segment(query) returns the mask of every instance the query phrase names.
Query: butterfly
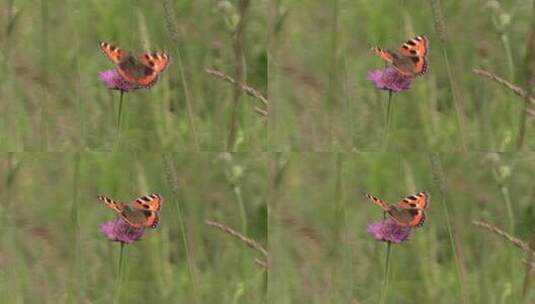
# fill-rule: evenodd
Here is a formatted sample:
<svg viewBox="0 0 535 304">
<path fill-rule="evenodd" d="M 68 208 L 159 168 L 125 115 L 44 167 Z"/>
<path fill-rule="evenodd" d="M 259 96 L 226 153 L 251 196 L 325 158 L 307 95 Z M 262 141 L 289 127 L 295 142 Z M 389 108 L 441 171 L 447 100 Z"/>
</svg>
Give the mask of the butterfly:
<svg viewBox="0 0 535 304">
<path fill-rule="evenodd" d="M 429 204 L 430 196 L 427 192 L 421 192 L 417 194 L 408 196 L 396 204 L 389 204 L 382 200 L 370 194 L 365 194 L 367 198 L 387 212 L 391 218 L 401 226 L 406 227 L 422 226 L 425 221 L 426 217 L 425 211 Z"/>
<path fill-rule="evenodd" d="M 106 206 L 112 209 L 119 214 L 120 217 L 131 226 L 137 228 L 146 228 L 144 227 L 156 228 L 159 221 L 159 212 L 163 199 L 159 194 L 148 194 L 140 197 L 128 204 L 121 203 L 105 196 L 96 196 L 99 200 L 103 201 Z"/>
<path fill-rule="evenodd" d="M 127 82 L 142 88 L 149 87 L 156 83 L 159 75 L 170 63 L 170 57 L 166 52 L 143 53 L 137 56 L 133 56 L 131 53 L 123 51 L 122 49 L 112 44 L 105 42 L 100 42 L 100 48 L 109 59 L 117 65 L 117 70 L 120 76 Z"/>
<path fill-rule="evenodd" d="M 379 57 L 388 62 L 391 63 L 398 72 L 405 76 L 419 76 L 424 74 L 427 70 L 428 63 L 427 56 L 429 45 L 428 39 L 425 36 L 421 35 L 404 42 L 398 51 L 393 51 L 376 47 L 372 47 L 371 50 L 376 53 Z"/>
</svg>

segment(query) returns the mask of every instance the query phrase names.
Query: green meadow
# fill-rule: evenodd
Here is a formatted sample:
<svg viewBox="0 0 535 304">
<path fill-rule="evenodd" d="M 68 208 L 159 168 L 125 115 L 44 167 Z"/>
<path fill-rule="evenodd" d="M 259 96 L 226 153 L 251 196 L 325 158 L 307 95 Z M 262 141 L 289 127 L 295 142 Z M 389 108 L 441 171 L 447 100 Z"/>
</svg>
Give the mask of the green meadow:
<svg viewBox="0 0 535 304">
<path fill-rule="evenodd" d="M 239 26 L 240 10 L 238 6 L 226 1 L 61 1 L 57 0 L 29 1 L 2 1 L 1 59 L 0 93 L 3 101 L 0 110 L 4 114 L 0 126 L 0 149 L 7 151 L 214 151 L 234 150 L 261 151 L 266 149 L 267 124 L 264 117 L 256 113 L 254 108 L 264 106 L 252 97 L 235 91 L 231 85 L 208 74 L 204 69 L 209 68 L 229 74 L 263 92 L 267 89 L 266 16 L 266 3 L 254 1 L 246 8 L 239 40 L 234 34 Z M 111 42 L 134 54 L 145 52 L 165 51 L 172 57 L 172 63 L 160 76 L 159 82 L 151 88 L 125 93 L 122 110 L 121 129 L 117 127 L 120 99 L 120 93 L 106 88 L 98 76 L 101 71 L 114 68 L 114 64 L 99 50 L 99 41 Z M 238 65 L 241 77 L 234 76 Z"/>
<path fill-rule="evenodd" d="M 535 303 L 531 271 L 522 261 L 530 258 L 524 251 L 495 233 L 475 226 L 472 221 L 483 220 L 528 243 L 534 243 L 535 209 L 533 203 L 535 193 L 533 187 L 535 155 L 531 153 L 519 154 L 476 153 L 460 154 L 449 153 L 437 154 L 413 153 L 405 156 L 395 153 L 292 153 L 278 156 L 272 170 L 276 177 L 269 206 L 269 246 L 270 260 L 268 297 L 272 303 Z M 364 197 L 363 192 L 371 193 L 391 203 L 399 202 L 403 197 L 423 191 L 428 192 L 431 197 L 424 226 L 413 230 L 409 239 L 399 244 L 391 244 L 388 281 L 385 286 L 386 242 L 374 241 L 367 231 L 367 224 L 384 219 L 382 210 Z"/>
<path fill-rule="evenodd" d="M 16 154 L 3 154 L 0 164 L 3 174 L 1 180 L 2 197 L 0 242 L 0 303 L 264 303 L 268 276 L 265 268 L 255 262 L 266 260 L 261 254 L 230 235 L 205 224 L 207 220 L 221 223 L 267 247 L 267 174 L 265 157 L 223 153 L 176 154 L 126 153 L 20 153 Z M 99 224 L 117 218 L 114 212 L 95 198 L 100 194 L 125 202 L 149 193 L 160 193 L 164 198 L 158 229 L 147 229 L 141 240 L 125 246 L 123 276 L 119 280 L 120 243 L 107 240 L 100 231 Z"/>
<path fill-rule="evenodd" d="M 525 100 L 496 82 L 475 74 L 473 68 L 485 70 L 525 90 L 534 86 L 535 72 L 535 9 L 532 1 L 442 1 L 435 10 L 432 4 L 440 1 L 313 1 L 275 1 L 272 17 L 274 26 L 270 31 L 269 94 L 272 105 L 269 139 L 270 149 L 281 151 L 475 151 L 512 151 L 535 147 L 535 138 L 529 127 L 533 127 L 532 115 L 525 113 Z M 370 45 L 397 50 L 404 42 L 417 35 L 425 35 L 429 38 L 428 73 L 414 80 L 409 90 L 393 94 L 390 107 L 390 125 L 386 133 L 386 124 L 388 92 L 376 90 L 366 76 L 369 70 L 382 69 L 386 63 L 370 51 Z M 528 108 L 535 104 L 533 99 Z"/>
<path fill-rule="evenodd" d="M 535 0 L 492 1 L 338 0 L 161 0 L 157 1 L 125 0 L 5 0 L 0 3 L 0 299 L 0 303 L 121 303 L 324 304 L 485 303 L 500 304 L 535 303 L 535 187 L 535 132 Z M 149 52 L 166 52 L 171 62 L 151 87 L 125 92 L 108 88 L 99 73 L 120 68 L 99 49 L 99 42 L 108 42 L 135 56 Z M 391 66 L 371 51 L 370 46 L 398 50 L 403 43 L 421 34 L 428 38 L 427 73 L 412 79 L 409 89 L 399 92 L 377 89 L 367 73 Z M 141 239 L 131 244 L 108 240 L 99 226 L 121 217 L 96 198 L 100 194 L 125 203 L 154 192 L 164 197 L 157 229 L 146 228 Z M 412 228 L 408 239 L 397 244 L 373 239 L 367 226 L 390 216 L 363 196 L 368 192 L 392 204 L 424 190 L 431 197 L 423 227 Z M 133 74 L 150 71 L 138 65 Z"/>
</svg>

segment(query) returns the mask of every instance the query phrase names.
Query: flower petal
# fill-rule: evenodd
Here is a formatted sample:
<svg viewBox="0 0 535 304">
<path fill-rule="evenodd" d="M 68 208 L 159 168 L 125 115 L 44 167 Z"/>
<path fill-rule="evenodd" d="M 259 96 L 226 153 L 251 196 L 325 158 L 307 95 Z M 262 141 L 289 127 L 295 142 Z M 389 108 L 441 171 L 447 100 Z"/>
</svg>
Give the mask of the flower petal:
<svg viewBox="0 0 535 304">
<path fill-rule="evenodd" d="M 368 231 L 373 238 L 378 241 L 386 241 L 396 243 L 400 243 L 405 240 L 410 236 L 411 231 L 411 227 L 403 227 L 398 224 L 393 220 L 389 218 L 385 220 L 368 224 Z"/>
<path fill-rule="evenodd" d="M 409 89 L 411 82 L 413 78 L 410 76 L 405 76 L 401 74 L 395 69 L 391 67 L 380 70 L 372 70 L 368 72 L 368 79 L 374 84 L 376 88 L 383 90 L 388 90 L 396 92 L 400 92 Z"/>
<path fill-rule="evenodd" d="M 109 89 L 122 91 L 126 92 L 142 88 L 126 81 L 120 76 L 116 69 L 111 70 L 107 70 L 100 72 L 99 77 Z"/>
<path fill-rule="evenodd" d="M 100 224 L 100 230 L 108 240 L 113 241 L 127 243 L 129 244 L 141 239 L 144 233 L 144 228 L 137 228 L 133 227 L 129 224 L 120 218 L 114 221 L 110 221 Z"/>
</svg>

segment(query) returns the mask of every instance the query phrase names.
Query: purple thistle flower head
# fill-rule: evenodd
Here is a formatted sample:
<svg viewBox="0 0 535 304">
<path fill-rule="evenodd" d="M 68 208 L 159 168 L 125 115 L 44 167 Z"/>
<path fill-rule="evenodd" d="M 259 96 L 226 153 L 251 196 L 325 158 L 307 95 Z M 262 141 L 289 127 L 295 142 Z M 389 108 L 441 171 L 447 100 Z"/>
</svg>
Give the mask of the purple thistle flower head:
<svg viewBox="0 0 535 304">
<path fill-rule="evenodd" d="M 384 241 L 396 243 L 400 243 L 405 240 L 410 236 L 411 228 L 409 227 L 403 227 L 398 224 L 392 219 L 389 218 L 379 222 L 375 222 L 368 225 L 368 231 L 373 238 L 378 241 Z"/>
<path fill-rule="evenodd" d="M 100 229 L 104 236 L 111 241 L 126 243 L 130 244 L 138 240 L 143 236 L 144 232 L 144 228 L 136 228 L 132 226 L 119 217 L 116 221 L 109 221 L 101 224 Z"/>
<path fill-rule="evenodd" d="M 405 76 L 400 73 L 394 68 L 388 67 L 388 68 L 377 70 L 372 70 L 368 72 L 368 79 L 374 84 L 376 88 L 383 90 L 388 90 L 396 92 L 400 92 L 409 89 L 411 82 L 413 78 L 410 76 Z"/>
<path fill-rule="evenodd" d="M 122 78 L 116 69 L 110 69 L 112 70 L 107 70 L 100 72 L 99 77 L 109 89 L 115 90 L 119 90 L 124 92 L 128 92 L 133 90 L 143 88 L 128 82 Z"/>
</svg>

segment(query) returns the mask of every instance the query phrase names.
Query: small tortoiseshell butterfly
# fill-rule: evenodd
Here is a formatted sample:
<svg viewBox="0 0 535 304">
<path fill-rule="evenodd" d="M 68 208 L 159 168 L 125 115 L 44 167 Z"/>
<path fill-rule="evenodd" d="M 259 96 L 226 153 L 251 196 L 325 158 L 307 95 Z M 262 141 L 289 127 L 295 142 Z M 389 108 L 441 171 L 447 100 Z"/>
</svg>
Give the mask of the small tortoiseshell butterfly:
<svg viewBox="0 0 535 304">
<path fill-rule="evenodd" d="M 408 196 L 396 204 L 389 204 L 384 201 L 369 194 L 365 194 L 367 198 L 380 207 L 394 220 L 401 226 L 406 227 L 422 226 L 425 221 L 426 217 L 425 211 L 428 206 L 430 198 L 429 194 L 425 192 L 421 192 L 417 194 Z"/>
<path fill-rule="evenodd" d="M 104 42 L 100 42 L 100 48 L 107 57 L 117 65 L 117 70 L 120 76 L 127 82 L 140 87 L 149 87 L 156 83 L 159 75 L 170 64 L 170 57 L 166 52 L 143 53 L 136 57 L 129 53 L 112 44 Z"/>
<path fill-rule="evenodd" d="M 128 204 L 121 203 L 105 196 L 97 196 L 98 199 L 104 202 L 106 206 L 112 209 L 119 214 L 120 217 L 127 223 L 136 228 L 146 228 L 144 227 L 156 228 L 159 221 L 159 212 L 163 198 L 158 194 L 150 194 L 148 195 L 142 196 Z"/>
<path fill-rule="evenodd" d="M 427 54 L 429 46 L 428 39 L 422 35 L 409 40 L 403 44 L 398 51 L 393 51 L 376 47 L 372 47 L 371 50 L 375 52 L 382 59 L 392 64 L 397 71 L 405 76 L 419 76 L 424 74 L 427 70 L 428 63 L 427 60 Z"/>
</svg>

